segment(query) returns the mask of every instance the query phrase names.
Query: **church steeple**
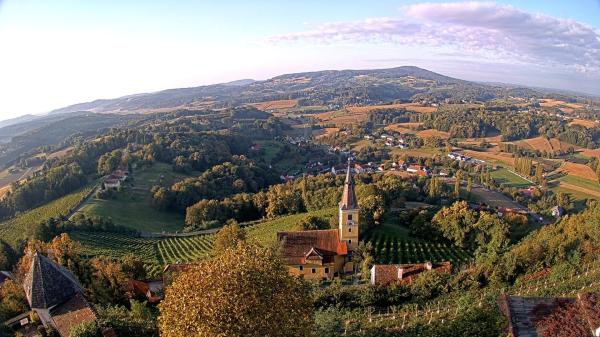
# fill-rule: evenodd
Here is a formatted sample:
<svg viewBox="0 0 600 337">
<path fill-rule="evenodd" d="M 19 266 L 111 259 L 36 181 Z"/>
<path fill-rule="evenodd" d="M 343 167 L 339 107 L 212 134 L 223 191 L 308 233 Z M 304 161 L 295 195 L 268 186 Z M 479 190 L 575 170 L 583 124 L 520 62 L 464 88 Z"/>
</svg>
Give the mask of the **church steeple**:
<svg viewBox="0 0 600 337">
<path fill-rule="evenodd" d="M 354 189 L 354 183 L 352 175 L 351 161 L 349 158 L 345 182 L 344 184 L 344 188 L 341 201 L 339 205 L 340 210 L 347 210 L 358 209 L 358 206 Z"/>
<path fill-rule="evenodd" d="M 348 250 L 352 251 L 355 246 L 358 245 L 359 237 L 359 207 L 355 193 L 351 165 L 351 160 L 349 159 L 342 197 L 342 198 L 339 204 L 339 235 L 340 241 L 346 242 L 348 246 Z"/>
</svg>

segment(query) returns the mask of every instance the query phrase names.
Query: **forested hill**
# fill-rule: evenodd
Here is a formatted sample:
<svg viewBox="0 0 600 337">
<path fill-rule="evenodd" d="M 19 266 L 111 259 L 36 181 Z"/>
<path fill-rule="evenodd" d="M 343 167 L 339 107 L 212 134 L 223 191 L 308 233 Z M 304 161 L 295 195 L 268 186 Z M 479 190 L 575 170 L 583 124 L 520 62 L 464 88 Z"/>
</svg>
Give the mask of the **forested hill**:
<svg viewBox="0 0 600 337">
<path fill-rule="evenodd" d="M 264 81 L 241 80 L 228 83 L 188 88 L 172 89 L 151 93 L 132 95 L 114 99 L 105 99 L 73 105 L 52 111 L 58 113 L 82 111 L 105 112 L 145 112 L 162 109 L 210 107 L 214 108 L 233 107 L 249 103 L 277 100 L 298 100 L 298 106 L 342 106 L 351 104 L 366 105 L 400 100 L 405 101 L 422 101 L 437 102 L 447 100 L 456 102 L 467 101 L 486 101 L 499 97 L 516 96 L 523 97 L 542 96 L 541 92 L 526 88 L 489 85 L 461 80 L 449 77 L 416 67 L 406 66 L 388 69 L 362 70 L 329 70 L 281 75 Z"/>
</svg>

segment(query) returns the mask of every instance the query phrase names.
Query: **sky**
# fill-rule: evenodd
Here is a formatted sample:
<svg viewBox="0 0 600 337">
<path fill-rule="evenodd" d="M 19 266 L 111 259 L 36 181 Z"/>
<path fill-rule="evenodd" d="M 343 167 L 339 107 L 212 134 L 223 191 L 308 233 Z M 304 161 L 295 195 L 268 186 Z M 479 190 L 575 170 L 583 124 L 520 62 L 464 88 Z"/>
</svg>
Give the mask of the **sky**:
<svg viewBox="0 0 600 337">
<path fill-rule="evenodd" d="M 567 0 L 477 2 L 361 0 L 245 1 L 156 1 L 100 0 L 73 1 L 59 0 L 0 0 L 0 120 L 26 114 L 38 114 L 75 103 L 171 88 L 196 86 L 249 78 L 260 80 L 286 73 L 330 69 L 367 69 L 412 65 L 466 80 L 500 82 L 576 91 L 600 95 L 600 0 Z"/>
</svg>

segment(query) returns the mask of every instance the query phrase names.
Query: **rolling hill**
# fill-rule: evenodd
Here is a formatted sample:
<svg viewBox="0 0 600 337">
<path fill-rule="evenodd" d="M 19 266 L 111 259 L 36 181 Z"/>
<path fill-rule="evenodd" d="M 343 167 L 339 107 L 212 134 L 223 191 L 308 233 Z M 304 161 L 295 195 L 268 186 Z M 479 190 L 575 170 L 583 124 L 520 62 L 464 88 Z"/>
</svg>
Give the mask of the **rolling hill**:
<svg viewBox="0 0 600 337">
<path fill-rule="evenodd" d="M 51 114 L 84 111 L 108 113 L 141 112 L 161 111 L 184 108 L 203 108 L 208 107 L 217 108 L 232 107 L 252 103 L 279 100 L 298 100 L 300 106 L 328 105 L 332 106 L 359 105 L 369 105 L 394 101 L 418 101 L 425 100 L 433 102 L 448 100 L 457 102 L 466 101 L 487 101 L 494 98 L 511 96 L 542 97 L 539 92 L 528 88 L 481 84 L 449 77 L 416 67 L 405 66 L 388 69 L 360 70 L 329 70 L 281 75 L 264 81 L 242 80 L 226 83 L 187 88 L 170 89 L 157 92 L 132 95 L 114 99 L 104 99 L 72 105 L 52 111 Z"/>
</svg>

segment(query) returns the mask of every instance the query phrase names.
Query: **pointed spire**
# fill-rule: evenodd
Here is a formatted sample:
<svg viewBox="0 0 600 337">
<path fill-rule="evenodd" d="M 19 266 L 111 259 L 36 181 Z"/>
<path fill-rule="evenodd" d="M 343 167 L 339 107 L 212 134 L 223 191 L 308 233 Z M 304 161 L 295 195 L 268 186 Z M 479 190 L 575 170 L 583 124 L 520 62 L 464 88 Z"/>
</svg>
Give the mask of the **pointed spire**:
<svg viewBox="0 0 600 337">
<path fill-rule="evenodd" d="M 354 184 L 352 175 L 351 162 L 351 158 L 348 158 L 348 164 L 347 171 L 342 198 L 340 205 L 340 209 L 346 210 L 349 209 L 358 209 L 357 199 L 354 190 Z"/>
</svg>

